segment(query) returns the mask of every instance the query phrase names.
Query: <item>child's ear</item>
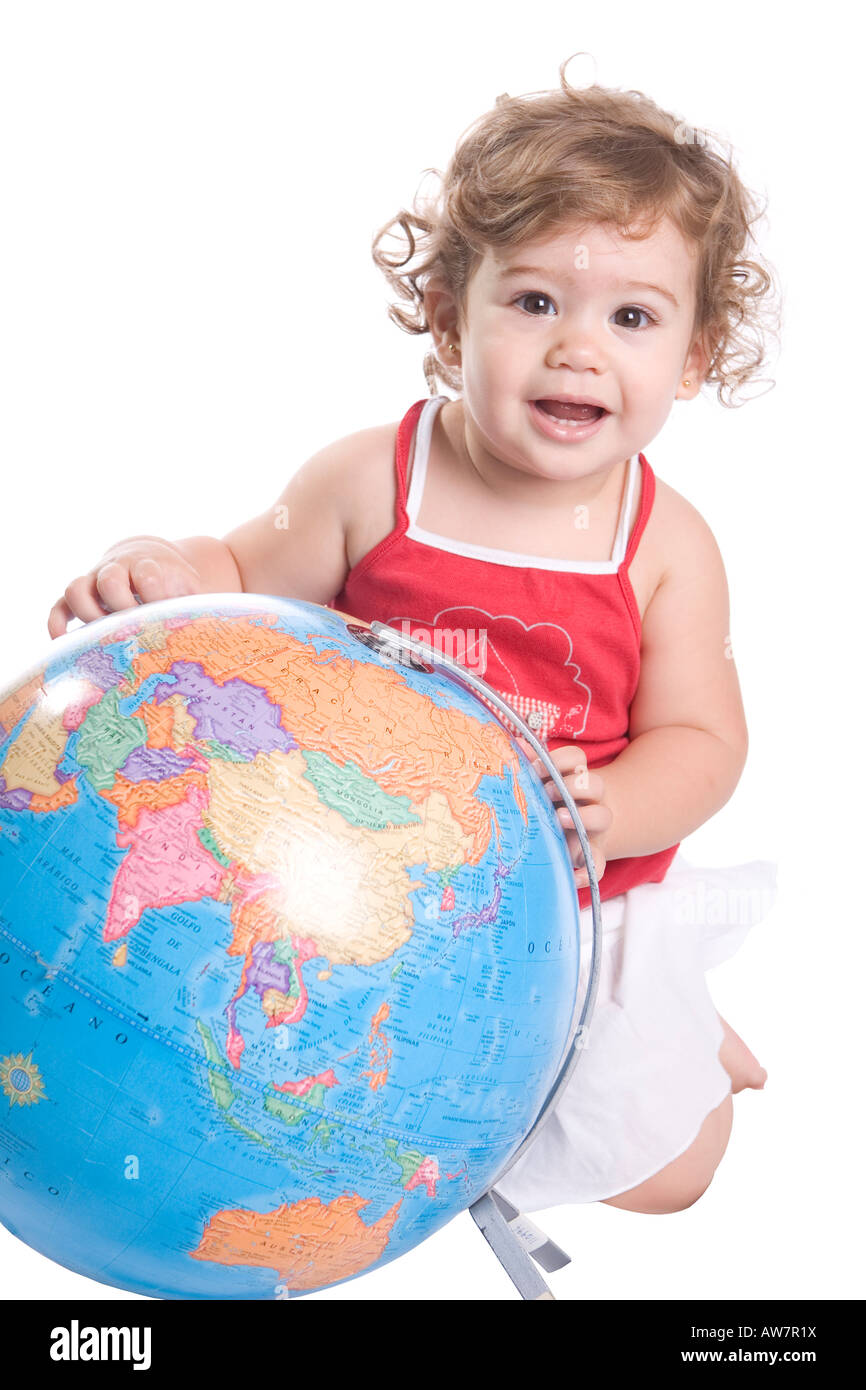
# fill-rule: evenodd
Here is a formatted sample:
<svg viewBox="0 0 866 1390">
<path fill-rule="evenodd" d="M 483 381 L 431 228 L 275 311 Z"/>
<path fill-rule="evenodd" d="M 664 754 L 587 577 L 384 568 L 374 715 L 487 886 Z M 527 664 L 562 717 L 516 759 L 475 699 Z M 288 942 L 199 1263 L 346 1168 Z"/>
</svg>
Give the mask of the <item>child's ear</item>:
<svg viewBox="0 0 866 1390">
<path fill-rule="evenodd" d="M 692 399 L 697 395 L 709 369 L 710 355 L 708 345 L 704 337 L 697 337 L 693 343 L 682 368 L 680 384 L 676 393 L 675 399 Z"/>
<path fill-rule="evenodd" d="M 434 344 L 441 361 L 449 366 L 454 366 L 454 354 L 448 350 L 453 343 L 459 349 L 460 340 L 458 308 L 452 292 L 441 277 L 431 277 L 425 288 L 423 298 L 425 315 Z"/>
</svg>

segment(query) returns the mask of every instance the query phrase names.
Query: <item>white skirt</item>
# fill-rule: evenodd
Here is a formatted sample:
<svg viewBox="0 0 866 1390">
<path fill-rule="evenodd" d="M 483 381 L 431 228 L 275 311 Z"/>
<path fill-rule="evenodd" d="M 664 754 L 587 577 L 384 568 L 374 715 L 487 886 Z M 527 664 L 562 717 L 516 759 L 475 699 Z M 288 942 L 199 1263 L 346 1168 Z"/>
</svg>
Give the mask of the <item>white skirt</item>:
<svg viewBox="0 0 866 1390">
<path fill-rule="evenodd" d="M 720 1104 L 731 1089 L 730 1077 L 717 1058 L 724 1034 L 704 973 L 734 954 L 752 926 L 767 916 L 776 898 L 776 865 L 763 861 L 722 868 L 693 867 L 678 851 L 662 883 L 640 885 L 602 903 L 603 936 L 598 990 L 584 1045 L 572 1077 L 529 1149 L 495 1186 L 513 1204 L 525 1212 L 565 1203 L 593 1202 L 622 1193 L 656 1173 L 692 1145 L 708 1113 Z M 589 973 L 592 931 L 591 908 L 581 911 L 580 999 Z"/>
</svg>

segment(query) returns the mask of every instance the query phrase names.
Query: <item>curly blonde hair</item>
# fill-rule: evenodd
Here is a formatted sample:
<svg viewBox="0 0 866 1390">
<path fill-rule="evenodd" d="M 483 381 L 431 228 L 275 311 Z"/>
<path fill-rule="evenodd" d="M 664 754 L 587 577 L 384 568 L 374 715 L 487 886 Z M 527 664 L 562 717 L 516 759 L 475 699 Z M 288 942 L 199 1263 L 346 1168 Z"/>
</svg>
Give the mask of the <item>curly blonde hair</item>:
<svg viewBox="0 0 866 1390">
<path fill-rule="evenodd" d="M 708 383 L 716 383 L 722 405 L 742 404 L 733 395 L 756 376 L 764 361 L 766 335 L 774 335 L 778 316 L 773 273 L 754 249 L 751 226 L 763 215 L 716 138 L 685 124 L 638 91 L 617 91 L 595 85 L 580 89 L 569 85 L 564 72 L 573 55 L 559 69 L 561 89 L 512 97 L 506 93 L 462 135 L 446 171 L 425 170 L 441 179 L 439 193 L 397 213 L 373 238 L 373 257 L 399 301 L 389 306 L 389 318 L 410 334 L 429 332 L 423 292 L 433 278 L 449 287 L 462 318 L 470 279 L 485 253 L 508 249 L 575 221 L 612 227 L 628 238 L 646 236 L 666 214 L 699 251 L 694 337 L 702 336 L 709 349 Z M 422 362 L 430 392 L 435 393 L 437 379 L 452 390 L 461 391 L 460 369 L 441 364 L 432 348 Z M 399 250 L 390 252 L 382 244 L 387 236 L 403 242 Z"/>
</svg>

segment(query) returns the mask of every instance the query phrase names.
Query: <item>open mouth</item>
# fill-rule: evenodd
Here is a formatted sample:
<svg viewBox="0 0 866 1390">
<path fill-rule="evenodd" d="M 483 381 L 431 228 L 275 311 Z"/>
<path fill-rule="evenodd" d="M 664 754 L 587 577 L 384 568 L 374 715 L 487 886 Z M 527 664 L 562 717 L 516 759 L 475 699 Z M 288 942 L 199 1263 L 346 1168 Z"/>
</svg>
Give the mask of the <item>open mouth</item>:
<svg viewBox="0 0 866 1390">
<path fill-rule="evenodd" d="M 566 402 L 545 398 L 541 398 L 534 401 L 535 406 L 553 419 L 560 423 L 577 425 L 590 423 L 599 420 L 609 412 L 601 406 Z"/>
</svg>

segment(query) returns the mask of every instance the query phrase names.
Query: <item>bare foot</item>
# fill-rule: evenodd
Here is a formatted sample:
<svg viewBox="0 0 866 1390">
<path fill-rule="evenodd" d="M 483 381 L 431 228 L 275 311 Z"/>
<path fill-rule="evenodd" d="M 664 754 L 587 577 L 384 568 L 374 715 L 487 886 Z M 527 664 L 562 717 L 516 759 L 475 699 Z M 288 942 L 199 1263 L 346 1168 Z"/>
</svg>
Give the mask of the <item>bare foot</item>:
<svg viewBox="0 0 866 1390">
<path fill-rule="evenodd" d="M 731 1027 L 723 1017 L 719 1014 L 724 1033 L 723 1041 L 719 1051 L 719 1060 L 730 1075 L 734 1094 L 746 1088 L 755 1089 L 763 1089 L 768 1074 L 742 1039 Z"/>
</svg>

